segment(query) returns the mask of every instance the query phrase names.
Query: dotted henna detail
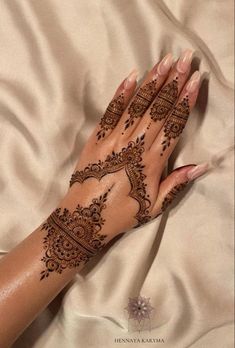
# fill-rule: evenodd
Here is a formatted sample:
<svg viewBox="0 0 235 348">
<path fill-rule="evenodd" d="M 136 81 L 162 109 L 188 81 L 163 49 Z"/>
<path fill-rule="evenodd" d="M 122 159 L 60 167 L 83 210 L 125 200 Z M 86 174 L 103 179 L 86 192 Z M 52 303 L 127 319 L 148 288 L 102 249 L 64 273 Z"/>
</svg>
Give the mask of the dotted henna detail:
<svg viewBox="0 0 235 348">
<path fill-rule="evenodd" d="M 148 83 L 144 86 L 139 89 L 128 109 L 129 118 L 125 121 L 125 130 L 134 124 L 135 119 L 143 116 L 149 106 L 153 100 L 157 92 L 156 85 L 157 79 L 155 79 Z"/>
<path fill-rule="evenodd" d="M 173 81 L 164 86 L 159 93 L 157 97 L 155 102 L 154 102 L 150 112 L 151 119 L 155 122 L 158 121 L 165 119 L 169 112 L 173 107 L 177 99 L 178 95 L 178 77 L 176 77 Z"/>
<path fill-rule="evenodd" d="M 100 140 L 100 139 L 105 137 L 106 132 L 109 130 L 113 130 L 116 126 L 119 120 L 123 113 L 124 109 L 124 95 L 122 92 L 118 97 L 112 100 L 109 104 L 99 124 L 100 125 L 100 129 L 97 133 L 97 139 Z"/>
<path fill-rule="evenodd" d="M 99 180 L 106 175 L 117 172 L 123 169 L 125 169 L 127 175 L 131 185 L 129 196 L 135 199 L 139 204 L 139 209 L 135 217 L 138 222 L 137 227 L 145 223 L 150 220 L 149 210 L 151 203 L 147 194 L 146 186 L 147 186 L 145 182 L 146 176 L 143 172 L 144 166 L 142 163 L 142 155 L 144 151 L 144 139 L 145 135 L 140 136 L 134 141 L 129 142 L 127 147 L 125 147 L 118 153 L 114 152 L 105 159 L 105 161 L 99 161 L 93 164 L 89 164 L 84 170 L 76 171 L 72 176 L 70 182 L 71 187 L 75 182 L 82 183 L 88 178 L 93 177 Z"/>
<path fill-rule="evenodd" d="M 179 184 L 173 187 L 171 191 L 167 194 L 162 203 L 161 210 L 161 212 L 165 211 L 175 198 L 177 196 L 179 192 L 183 191 L 186 186 L 187 186 L 188 182 L 187 180 L 186 182 Z"/>
<path fill-rule="evenodd" d="M 175 106 L 172 112 L 169 117 L 168 117 L 164 126 L 164 134 L 166 139 L 161 143 L 163 146 L 161 155 L 162 157 L 163 153 L 166 149 L 166 148 L 170 146 L 171 139 L 175 139 L 175 138 L 179 137 L 185 127 L 187 121 L 190 113 L 189 100 L 187 95 L 186 97 L 184 97 L 182 101 Z"/>
<path fill-rule="evenodd" d="M 106 201 L 109 190 L 98 198 L 94 198 L 89 206 L 84 208 L 79 205 L 78 204 L 75 210 L 72 212 L 65 208 L 62 212 L 61 208 L 57 208 L 48 218 L 46 222 L 42 225 L 42 229 L 48 232 L 43 242 L 45 251 L 45 256 L 41 259 L 45 264 L 46 269 L 41 272 L 41 280 L 48 276 L 52 272 L 62 273 L 63 269 L 77 267 L 81 262 L 85 263 L 101 249 L 102 249 L 105 244 L 104 240 L 107 236 L 100 233 L 102 226 L 105 221 L 101 215 L 102 210 L 106 207 L 105 203 Z"/>
</svg>

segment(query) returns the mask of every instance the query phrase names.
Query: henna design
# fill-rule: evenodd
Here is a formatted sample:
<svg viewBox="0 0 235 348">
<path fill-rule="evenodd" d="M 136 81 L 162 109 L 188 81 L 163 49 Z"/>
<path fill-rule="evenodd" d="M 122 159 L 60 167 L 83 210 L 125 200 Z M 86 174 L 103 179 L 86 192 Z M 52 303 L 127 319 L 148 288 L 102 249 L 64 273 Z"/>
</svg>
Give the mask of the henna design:
<svg viewBox="0 0 235 348">
<path fill-rule="evenodd" d="M 124 95 L 122 92 L 118 97 L 112 100 L 109 104 L 99 124 L 101 129 L 97 132 L 97 139 L 99 140 L 104 137 L 106 132 L 111 129 L 111 130 L 115 128 L 119 120 L 123 113 L 124 109 Z"/>
<path fill-rule="evenodd" d="M 151 118 L 154 122 L 163 120 L 168 114 L 174 105 L 177 99 L 178 95 L 178 77 L 176 77 L 173 81 L 164 86 L 157 96 L 156 100 L 153 105 L 150 112 Z"/>
<path fill-rule="evenodd" d="M 162 203 L 161 212 L 165 211 L 175 198 L 178 194 L 180 192 L 184 190 L 184 189 L 187 185 L 189 181 L 186 181 L 186 182 L 179 184 L 173 187 L 169 193 L 167 194 Z"/>
<path fill-rule="evenodd" d="M 154 98 L 157 92 L 156 85 L 156 83 L 157 79 L 155 79 L 148 83 L 144 86 L 140 88 L 133 100 L 128 109 L 128 112 L 130 116 L 125 122 L 125 130 L 132 125 L 133 125 L 136 118 L 142 117 Z"/>
<path fill-rule="evenodd" d="M 182 101 L 175 106 L 171 114 L 166 121 L 164 128 L 164 131 L 166 139 L 161 143 L 163 146 L 161 155 L 162 157 L 163 153 L 170 144 L 171 139 L 175 139 L 175 138 L 179 137 L 185 127 L 187 121 L 190 113 L 189 101 L 188 96 L 184 97 Z"/>
<path fill-rule="evenodd" d="M 127 147 L 122 149 L 119 153 L 113 152 L 103 162 L 99 160 L 98 163 L 90 164 L 83 170 L 75 172 L 72 176 L 70 182 L 71 187 L 75 182 L 82 183 L 88 178 L 93 177 L 99 180 L 105 175 L 117 172 L 125 168 L 125 170 L 131 185 L 129 196 L 135 199 L 139 204 L 139 209 L 135 217 L 138 222 L 137 227 L 147 222 L 152 218 L 149 215 L 149 208 L 151 203 L 147 194 L 146 185 L 144 181 L 146 177 L 143 172 L 144 166 L 142 163 L 142 154 L 144 151 L 144 139 L 145 135 L 137 138 L 135 142 L 131 140 L 128 144 Z"/>
<path fill-rule="evenodd" d="M 62 273 L 63 270 L 67 268 L 75 268 L 82 262 L 86 263 L 93 256 L 105 245 L 104 241 L 107 236 L 99 233 L 105 221 L 101 215 L 102 210 L 106 207 L 105 203 L 106 201 L 109 190 L 98 198 L 94 198 L 89 206 L 84 208 L 78 204 L 75 210 L 72 212 L 65 208 L 62 212 L 61 208 L 57 208 L 48 218 L 46 222 L 43 224 L 42 229 L 47 231 L 47 235 L 43 242 L 45 251 L 45 256 L 40 260 L 45 262 L 46 269 L 41 272 L 41 280 L 48 276 L 52 272 Z"/>
</svg>

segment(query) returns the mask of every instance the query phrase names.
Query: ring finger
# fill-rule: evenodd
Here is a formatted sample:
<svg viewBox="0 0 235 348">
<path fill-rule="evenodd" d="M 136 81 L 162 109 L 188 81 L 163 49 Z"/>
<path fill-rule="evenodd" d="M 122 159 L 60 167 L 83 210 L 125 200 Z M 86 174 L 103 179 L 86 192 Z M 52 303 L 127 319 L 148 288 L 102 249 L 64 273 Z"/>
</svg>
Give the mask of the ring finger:
<svg viewBox="0 0 235 348">
<path fill-rule="evenodd" d="M 161 155 L 163 165 L 171 154 L 175 147 L 178 141 L 180 136 L 184 129 L 186 124 L 189 117 L 190 112 L 193 108 L 196 102 L 198 94 L 200 82 L 200 74 L 197 70 L 191 77 L 184 87 L 181 93 L 178 101 L 166 120 L 163 126 L 151 147 L 150 150 Z"/>
</svg>

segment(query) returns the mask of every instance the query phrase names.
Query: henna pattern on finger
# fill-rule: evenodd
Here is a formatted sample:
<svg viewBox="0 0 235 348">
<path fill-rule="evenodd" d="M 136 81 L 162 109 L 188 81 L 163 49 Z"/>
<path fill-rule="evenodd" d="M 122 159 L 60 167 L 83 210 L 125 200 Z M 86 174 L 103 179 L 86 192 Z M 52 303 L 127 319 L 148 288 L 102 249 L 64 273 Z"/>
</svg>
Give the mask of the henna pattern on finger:
<svg viewBox="0 0 235 348">
<path fill-rule="evenodd" d="M 129 196 L 135 199 L 139 204 L 139 209 L 135 217 L 138 222 L 136 226 L 137 227 L 149 221 L 152 218 L 149 214 L 149 210 L 151 203 L 149 199 L 149 195 L 147 193 L 145 180 L 146 176 L 143 172 L 144 166 L 142 163 L 142 155 L 144 151 L 144 139 L 145 135 L 140 136 L 134 141 L 130 141 L 127 146 L 122 149 L 119 153 L 114 152 L 106 157 L 105 161 L 99 161 L 93 164 L 89 164 L 84 170 L 76 171 L 72 176 L 70 182 L 70 186 L 77 182 L 82 184 L 87 179 L 93 177 L 99 180 L 106 175 L 117 172 L 123 169 L 125 169 L 127 175 L 130 182 L 131 188 Z"/>
<path fill-rule="evenodd" d="M 105 137 L 106 132 L 109 130 L 113 130 L 116 126 L 124 111 L 124 93 L 121 93 L 118 97 L 112 100 L 109 104 L 99 124 L 101 129 L 97 132 L 97 140 L 101 140 L 100 139 Z"/>
<path fill-rule="evenodd" d="M 179 193 L 180 192 L 184 190 L 187 185 L 189 181 L 186 181 L 186 182 L 179 184 L 173 187 L 169 193 L 167 194 L 162 203 L 161 209 L 161 213 L 165 211 L 175 198 Z"/>
<path fill-rule="evenodd" d="M 177 99 L 178 95 L 178 77 L 175 78 L 175 79 L 163 87 L 159 93 L 157 97 L 155 102 L 153 104 L 150 113 L 151 118 L 154 122 L 159 121 L 165 119 L 169 112 L 173 107 Z"/>
<path fill-rule="evenodd" d="M 45 251 L 45 256 L 41 259 L 45 264 L 46 269 L 41 272 L 41 280 L 48 276 L 52 272 L 62 273 L 63 270 L 67 268 L 74 268 L 80 265 L 81 261 L 85 263 L 100 250 L 102 249 L 105 244 L 105 239 L 107 236 L 100 233 L 100 232 L 105 221 L 101 216 L 102 210 L 106 207 L 105 203 L 110 189 L 98 198 L 94 198 L 89 206 L 84 208 L 78 204 L 75 210 L 72 212 L 65 208 L 64 209 L 58 208 L 49 216 L 47 220 L 42 226 L 42 229 L 48 232 L 43 242 Z"/>
<path fill-rule="evenodd" d="M 172 139 L 179 137 L 185 127 L 187 121 L 190 113 L 189 99 L 187 94 L 181 102 L 176 105 L 167 120 L 164 126 L 164 134 L 166 139 L 160 144 L 164 146 L 162 148 L 162 152 L 160 155 L 162 156 L 167 147 L 169 147 Z"/>
<path fill-rule="evenodd" d="M 156 84 L 157 80 L 158 79 L 155 79 L 148 83 L 144 86 L 139 89 L 128 109 L 129 118 L 125 121 L 125 130 L 134 124 L 136 118 L 142 117 L 153 100 L 157 92 Z"/>
</svg>

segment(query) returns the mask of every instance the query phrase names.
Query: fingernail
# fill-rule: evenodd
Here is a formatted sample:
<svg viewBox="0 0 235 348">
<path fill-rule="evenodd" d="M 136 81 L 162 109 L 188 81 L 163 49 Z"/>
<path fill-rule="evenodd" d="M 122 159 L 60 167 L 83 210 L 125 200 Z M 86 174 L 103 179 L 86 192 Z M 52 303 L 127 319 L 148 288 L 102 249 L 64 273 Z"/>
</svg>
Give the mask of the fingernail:
<svg viewBox="0 0 235 348">
<path fill-rule="evenodd" d="M 167 74 L 171 67 L 173 63 L 173 57 L 171 53 L 168 53 L 161 61 L 157 66 L 157 72 L 159 75 L 163 75 Z"/>
<path fill-rule="evenodd" d="M 186 87 L 186 91 L 191 93 L 195 92 L 195 91 L 198 87 L 200 80 L 201 75 L 199 71 L 195 71 L 197 72 L 194 72 L 189 81 Z"/>
<path fill-rule="evenodd" d="M 193 51 L 188 49 L 189 50 L 184 51 L 181 55 L 177 63 L 177 68 L 178 72 L 183 73 L 187 73 L 185 72 L 189 69 L 192 59 Z"/>
<path fill-rule="evenodd" d="M 190 166 L 196 166 L 196 164 L 189 164 L 182 166 L 174 169 L 173 171 L 180 171 L 184 168 L 186 168 Z"/>
<path fill-rule="evenodd" d="M 138 72 L 135 68 L 128 76 L 125 80 L 124 83 L 124 89 L 130 89 L 136 81 L 138 73 Z"/>
<path fill-rule="evenodd" d="M 207 162 L 205 163 L 201 163 L 203 164 L 198 165 L 190 170 L 188 171 L 187 176 L 189 181 L 191 181 L 199 177 L 207 172 L 209 167 Z"/>
</svg>

